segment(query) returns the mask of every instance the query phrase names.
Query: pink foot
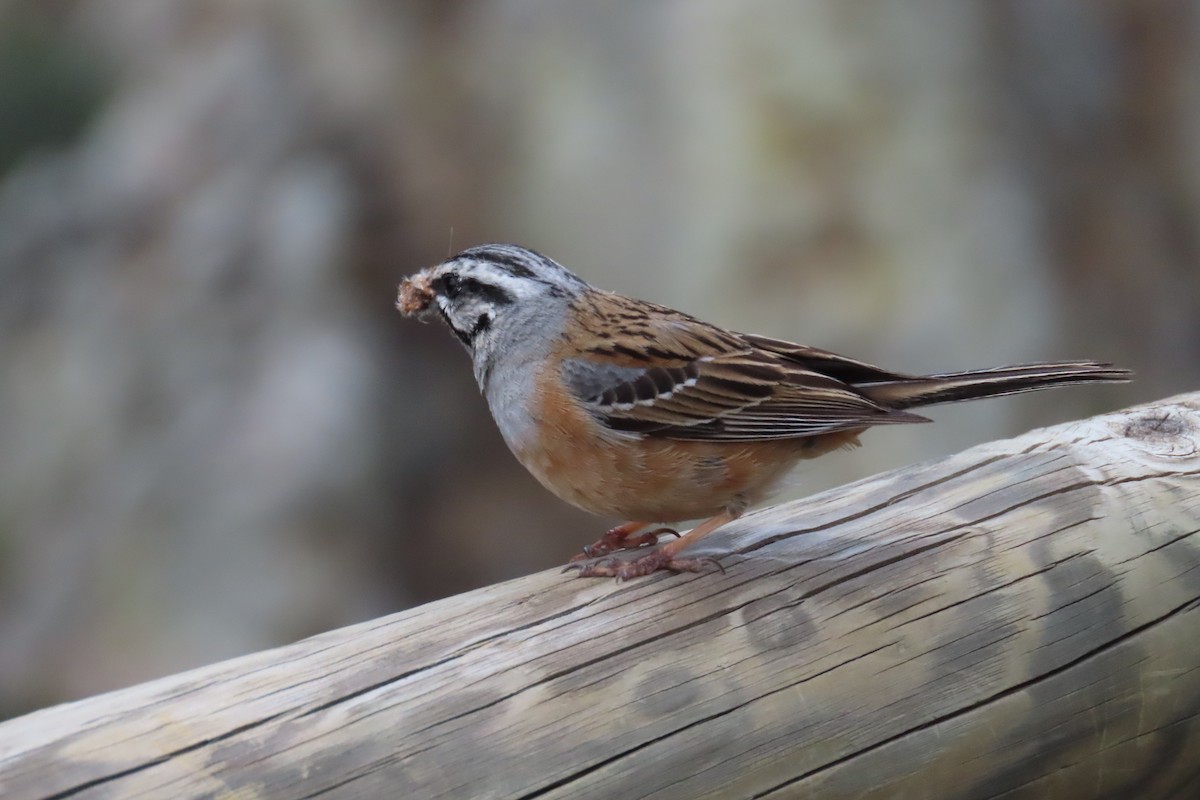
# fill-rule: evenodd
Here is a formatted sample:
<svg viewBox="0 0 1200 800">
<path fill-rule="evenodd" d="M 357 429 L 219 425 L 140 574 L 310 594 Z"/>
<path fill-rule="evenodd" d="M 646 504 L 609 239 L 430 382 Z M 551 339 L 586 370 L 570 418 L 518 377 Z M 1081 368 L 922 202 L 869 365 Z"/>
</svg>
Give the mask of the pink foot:
<svg viewBox="0 0 1200 800">
<path fill-rule="evenodd" d="M 628 523 L 616 526 L 592 544 L 584 546 L 582 553 L 577 554 L 570 559 L 572 563 L 609 554 L 620 550 L 636 548 L 655 544 L 659 536 L 668 535 L 680 536 L 678 532 L 672 529 L 664 527 L 640 534 L 633 535 L 642 525 L 635 523 Z"/>
</svg>

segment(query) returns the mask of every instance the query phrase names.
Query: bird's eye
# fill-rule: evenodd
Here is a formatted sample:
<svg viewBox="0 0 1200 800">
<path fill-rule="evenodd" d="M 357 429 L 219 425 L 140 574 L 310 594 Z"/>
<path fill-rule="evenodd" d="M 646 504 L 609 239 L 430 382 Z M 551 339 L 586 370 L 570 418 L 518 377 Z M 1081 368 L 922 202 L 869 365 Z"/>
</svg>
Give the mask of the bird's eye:
<svg viewBox="0 0 1200 800">
<path fill-rule="evenodd" d="M 445 296 L 449 299 L 455 299 L 460 293 L 463 287 L 459 276 L 454 273 L 447 273 L 436 280 L 438 285 L 436 288 Z"/>
</svg>

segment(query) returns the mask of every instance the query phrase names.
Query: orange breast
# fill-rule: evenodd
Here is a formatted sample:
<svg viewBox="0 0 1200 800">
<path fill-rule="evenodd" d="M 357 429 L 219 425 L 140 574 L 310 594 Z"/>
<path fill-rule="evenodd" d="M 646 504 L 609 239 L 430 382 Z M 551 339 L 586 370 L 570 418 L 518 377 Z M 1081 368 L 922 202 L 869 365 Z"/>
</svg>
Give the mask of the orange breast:
<svg viewBox="0 0 1200 800">
<path fill-rule="evenodd" d="M 763 499 L 798 460 L 820 454 L 854 441 L 857 431 L 786 441 L 739 443 L 717 442 L 684 442 L 653 437 L 624 436 L 604 427 L 567 395 L 558 381 L 541 375 L 534 396 L 541 400 L 530 409 L 535 419 L 536 442 L 513 448 L 517 458 L 539 481 L 563 500 L 593 513 L 633 520 L 666 522 L 712 516 L 724 510 L 741 510 Z"/>
</svg>

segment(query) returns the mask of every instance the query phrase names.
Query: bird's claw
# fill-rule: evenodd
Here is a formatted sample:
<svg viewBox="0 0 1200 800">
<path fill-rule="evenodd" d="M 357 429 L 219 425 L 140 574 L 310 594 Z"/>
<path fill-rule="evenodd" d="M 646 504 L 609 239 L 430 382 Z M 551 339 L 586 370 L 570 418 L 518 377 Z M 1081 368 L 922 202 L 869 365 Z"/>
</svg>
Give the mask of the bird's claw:
<svg viewBox="0 0 1200 800">
<path fill-rule="evenodd" d="M 712 557 L 676 558 L 661 550 L 657 550 L 644 556 L 629 560 L 613 557 L 589 564 L 571 563 L 564 568 L 563 572 L 578 570 L 578 577 L 612 577 L 618 582 L 637 577 L 648 575 L 660 570 L 675 572 L 702 572 L 709 567 L 715 567 L 724 573 L 725 569 L 719 561 Z"/>
<path fill-rule="evenodd" d="M 623 526 L 617 526 L 595 542 L 584 546 L 581 553 L 575 555 L 570 558 L 570 562 L 578 562 L 607 555 L 614 552 L 642 547 L 656 544 L 660 536 L 670 535 L 680 537 L 680 533 L 672 528 L 662 527 L 636 535 L 617 533 Z"/>
</svg>

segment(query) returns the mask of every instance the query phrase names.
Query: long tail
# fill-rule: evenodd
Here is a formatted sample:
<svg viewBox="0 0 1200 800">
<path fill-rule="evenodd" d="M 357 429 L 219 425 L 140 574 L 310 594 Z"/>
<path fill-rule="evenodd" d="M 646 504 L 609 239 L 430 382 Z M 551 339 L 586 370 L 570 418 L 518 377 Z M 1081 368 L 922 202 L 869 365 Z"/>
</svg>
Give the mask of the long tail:
<svg viewBox="0 0 1200 800">
<path fill-rule="evenodd" d="M 856 387 L 874 401 L 891 408 L 899 409 L 1035 391 L 1060 385 L 1120 382 L 1127 382 L 1133 379 L 1133 372 L 1109 364 L 1089 361 L 1075 361 L 1010 366 L 899 379 L 886 381 L 857 383 Z"/>
</svg>

